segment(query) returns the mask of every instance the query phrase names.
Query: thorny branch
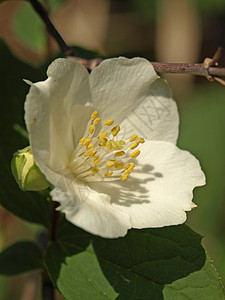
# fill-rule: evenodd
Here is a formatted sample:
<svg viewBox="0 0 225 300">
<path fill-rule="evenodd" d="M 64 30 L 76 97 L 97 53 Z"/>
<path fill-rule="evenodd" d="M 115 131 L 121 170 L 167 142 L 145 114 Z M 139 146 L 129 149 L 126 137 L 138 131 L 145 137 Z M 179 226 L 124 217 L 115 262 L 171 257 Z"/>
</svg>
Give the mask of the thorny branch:
<svg viewBox="0 0 225 300">
<path fill-rule="evenodd" d="M 221 56 L 221 47 L 219 47 L 216 52 L 212 59 L 210 58 L 206 58 L 203 63 L 192 64 L 186 63 L 173 63 L 151 62 L 151 63 L 157 73 L 169 73 L 190 74 L 194 75 L 203 76 L 207 78 L 211 82 L 215 80 L 221 84 L 225 86 L 225 81 L 220 77 L 225 77 L 225 67 L 222 68 L 218 67 L 218 62 Z M 29 0 L 34 9 L 37 13 L 42 19 L 45 24 L 48 31 L 52 36 L 58 44 L 58 45 L 65 57 L 78 61 L 82 64 L 88 69 L 91 70 L 95 67 L 99 65 L 104 59 L 99 58 L 91 60 L 87 60 L 74 56 L 72 49 L 68 46 L 59 33 L 49 18 L 46 10 L 38 0 Z"/>
</svg>

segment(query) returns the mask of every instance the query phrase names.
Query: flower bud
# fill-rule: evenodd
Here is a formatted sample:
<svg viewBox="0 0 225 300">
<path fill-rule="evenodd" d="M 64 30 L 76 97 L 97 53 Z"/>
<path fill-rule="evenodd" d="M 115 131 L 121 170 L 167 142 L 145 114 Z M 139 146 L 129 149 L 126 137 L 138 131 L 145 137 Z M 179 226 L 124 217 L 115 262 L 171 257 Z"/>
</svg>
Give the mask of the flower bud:
<svg viewBox="0 0 225 300">
<path fill-rule="evenodd" d="M 27 147 L 14 153 L 11 163 L 11 169 L 14 177 L 19 186 L 22 190 L 29 191 L 38 191 L 46 189 L 50 186 L 50 184 L 46 179 L 44 175 L 43 175 L 38 167 L 35 162 L 31 151 L 30 146 Z"/>
</svg>

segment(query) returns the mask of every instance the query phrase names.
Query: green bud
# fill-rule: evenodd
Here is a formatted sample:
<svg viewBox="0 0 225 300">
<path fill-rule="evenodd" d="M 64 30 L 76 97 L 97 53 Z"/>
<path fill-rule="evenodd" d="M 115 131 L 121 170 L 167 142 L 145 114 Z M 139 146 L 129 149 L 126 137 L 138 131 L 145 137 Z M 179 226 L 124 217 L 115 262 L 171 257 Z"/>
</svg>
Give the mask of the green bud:
<svg viewBox="0 0 225 300">
<path fill-rule="evenodd" d="M 30 146 L 29 146 L 21 150 L 18 150 L 13 156 L 11 163 L 11 169 L 14 177 L 19 186 L 22 190 L 29 191 L 38 191 L 46 189 L 50 186 L 50 184 L 42 173 L 36 164 L 33 157 Z"/>
</svg>

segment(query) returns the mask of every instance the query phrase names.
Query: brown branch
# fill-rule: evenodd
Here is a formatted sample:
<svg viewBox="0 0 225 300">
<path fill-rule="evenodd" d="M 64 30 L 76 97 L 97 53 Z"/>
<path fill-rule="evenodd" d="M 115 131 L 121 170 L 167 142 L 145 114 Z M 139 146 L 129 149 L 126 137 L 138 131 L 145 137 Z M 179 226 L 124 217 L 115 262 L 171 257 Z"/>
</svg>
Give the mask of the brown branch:
<svg viewBox="0 0 225 300">
<path fill-rule="evenodd" d="M 170 73 L 185 74 L 189 74 L 201 76 L 205 77 L 209 80 L 212 81 L 216 80 L 217 81 L 223 85 L 225 85 L 225 81 L 220 77 L 225 77 L 225 68 L 221 68 L 217 66 L 219 64 L 215 63 L 214 65 L 216 66 L 210 66 L 211 64 L 208 66 L 205 65 L 205 61 L 202 63 L 195 64 L 183 63 L 171 63 L 151 62 L 151 63 L 157 73 Z M 67 57 L 69 58 L 78 61 L 86 67 L 87 69 L 92 70 L 97 66 L 104 60 L 99 58 L 98 59 L 88 60 L 87 60 L 76 57 Z"/>
<path fill-rule="evenodd" d="M 198 64 L 180 63 L 170 63 L 152 62 L 153 67 L 154 67 L 156 72 L 161 73 L 167 73 L 190 74 L 195 75 L 202 76 L 206 77 L 210 82 L 215 80 L 221 84 L 225 86 L 225 81 L 220 77 L 225 77 L 225 68 L 219 68 L 218 64 L 221 54 L 221 47 L 219 47 L 211 60 L 211 58 L 206 58 L 203 63 Z M 103 60 L 99 58 L 92 60 L 87 60 L 79 58 L 74 56 L 72 49 L 67 45 L 63 39 L 50 20 L 46 11 L 38 0 L 29 0 L 29 1 L 38 15 L 40 16 L 45 24 L 47 29 L 52 36 L 58 44 L 61 50 L 67 58 L 73 59 L 83 64 L 87 69 L 91 70 L 95 67 L 99 65 Z"/>
</svg>

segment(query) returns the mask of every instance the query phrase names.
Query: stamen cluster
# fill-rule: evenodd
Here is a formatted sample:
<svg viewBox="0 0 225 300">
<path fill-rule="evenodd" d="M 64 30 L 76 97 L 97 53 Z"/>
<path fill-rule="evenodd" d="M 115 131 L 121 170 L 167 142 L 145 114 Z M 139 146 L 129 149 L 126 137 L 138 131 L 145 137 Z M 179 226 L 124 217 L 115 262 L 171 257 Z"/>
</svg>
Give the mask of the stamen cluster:
<svg viewBox="0 0 225 300">
<path fill-rule="evenodd" d="M 134 162 L 129 161 L 133 158 L 134 160 L 140 154 L 140 150 L 136 149 L 140 144 L 145 142 L 143 138 L 139 137 L 135 134 L 131 136 L 128 142 L 121 140 L 117 140 L 116 138 L 120 130 L 120 125 L 112 126 L 115 120 L 111 119 L 106 120 L 103 125 L 100 117 L 98 111 L 93 111 L 84 136 L 80 139 L 79 144 L 74 152 L 70 166 L 75 174 L 83 179 L 93 177 L 93 180 L 99 180 L 100 178 L 104 178 L 104 180 L 116 180 L 120 178 L 121 181 L 127 180 L 129 175 L 133 170 L 135 166 Z M 131 154 L 129 150 L 135 150 L 131 152 Z"/>
</svg>

